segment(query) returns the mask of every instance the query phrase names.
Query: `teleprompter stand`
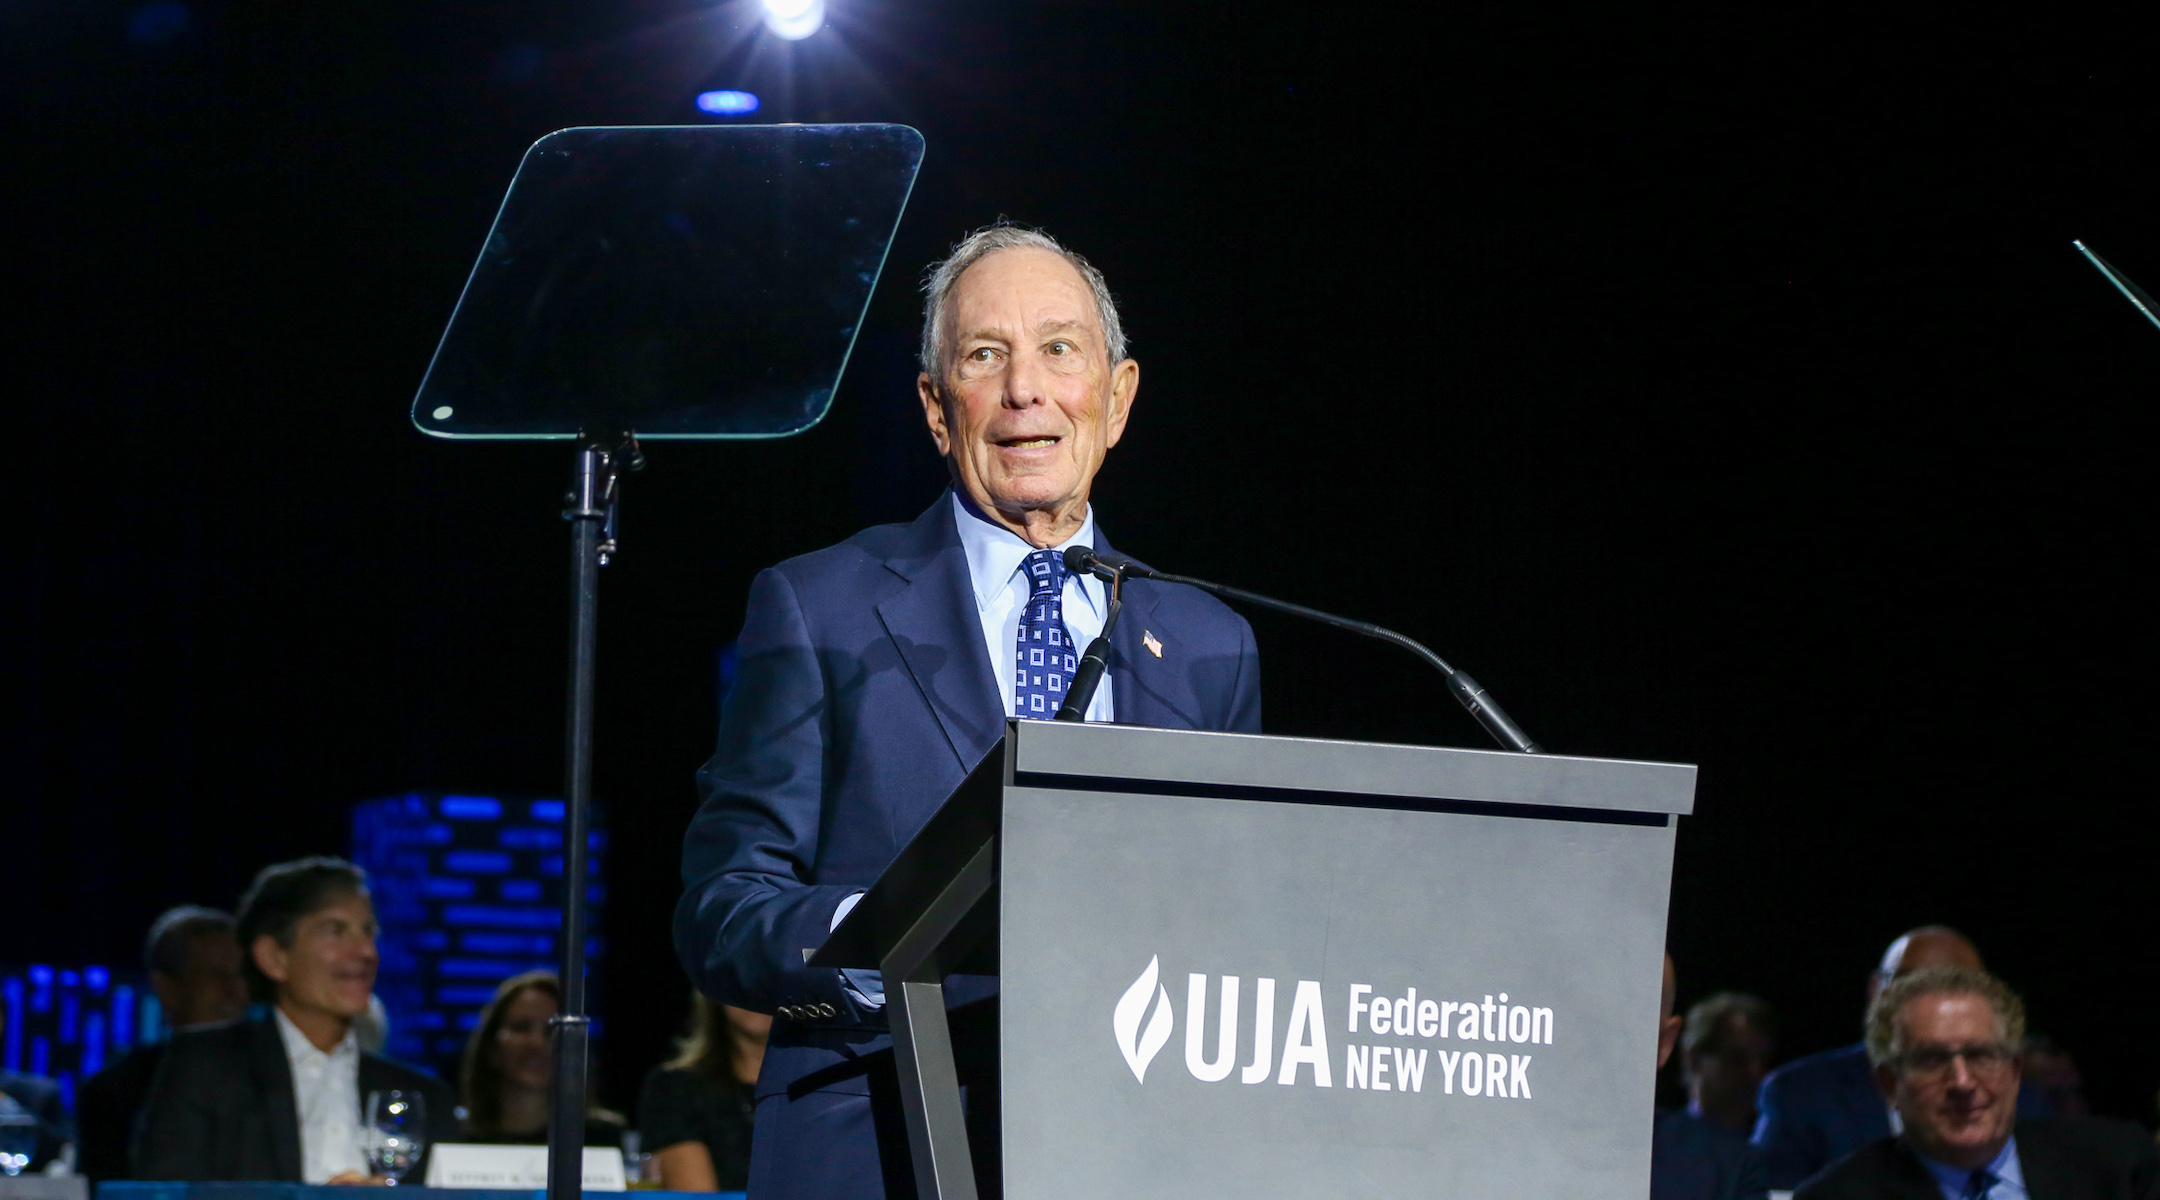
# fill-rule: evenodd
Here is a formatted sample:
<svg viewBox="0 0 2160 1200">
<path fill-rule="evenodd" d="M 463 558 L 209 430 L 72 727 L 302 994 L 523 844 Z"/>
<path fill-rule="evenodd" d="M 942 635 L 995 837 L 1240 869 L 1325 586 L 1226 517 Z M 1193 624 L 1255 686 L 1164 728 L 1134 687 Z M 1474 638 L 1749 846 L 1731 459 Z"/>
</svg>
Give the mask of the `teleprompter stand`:
<svg viewBox="0 0 2160 1200">
<path fill-rule="evenodd" d="M 572 531 L 572 591 L 566 743 L 564 902 L 560 1014 L 554 1020 L 554 1074 L 548 1144 L 548 1200 L 574 1200 L 581 1195 L 591 1019 L 586 1012 L 585 952 L 599 572 L 616 550 L 616 515 L 622 475 L 642 469 L 645 462 L 634 435 L 627 432 L 604 438 L 581 438 L 563 514 Z"/>
<path fill-rule="evenodd" d="M 1000 1185 L 1007 1198 L 1375 1195 L 1636 1200 L 1646 1191 L 1661 969 L 1676 817 L 1691 811 L 1695 768 L 1682 765 L 1018 720 L 811 959 L 812 965 L 882 969 L 915 1175 L 924 1198 L 972 1200 L 978 1192 L 941 980 L 952 974 L 998 974 Z"/>
</svg>

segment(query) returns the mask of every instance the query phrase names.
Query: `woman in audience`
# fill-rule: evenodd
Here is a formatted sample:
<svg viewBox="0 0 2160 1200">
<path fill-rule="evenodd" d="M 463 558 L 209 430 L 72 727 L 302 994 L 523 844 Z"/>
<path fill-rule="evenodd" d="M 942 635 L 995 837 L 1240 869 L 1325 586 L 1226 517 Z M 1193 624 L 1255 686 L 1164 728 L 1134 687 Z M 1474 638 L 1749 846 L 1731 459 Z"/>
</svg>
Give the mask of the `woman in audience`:
<svg viewBox="0 0 2160 1200">
<path fill-rule="evenodd" d="M 460 1090 L 467 1113 L 464 1136 L 470 1142 L 508 1144 L 545 1144 L 548 1134 L 553 1056 L 550 1022 L 560 1011 L 560 985 L 555 973 L 537 971 L 512 977 L 500 984 L 465 1049 L 460 1074 Z M 626 1123 L 621 1115 L 588 1105 L 585 1143 L 620 1148 Z"/>
<path fill-rule="evenodd" d="M 688 1032 L 678 1043 L 676 1058 L 649 1073 L 643 1088 L 639 1112 L 643 1144 L 651 1149 L 660 1188 L 671 1191 L 740 1190 L 747 1185 L 753 1113 L 753 1087 L 760 1071 L 771 1016 L 715 1003 L 694 994 Z"/>
</svg>

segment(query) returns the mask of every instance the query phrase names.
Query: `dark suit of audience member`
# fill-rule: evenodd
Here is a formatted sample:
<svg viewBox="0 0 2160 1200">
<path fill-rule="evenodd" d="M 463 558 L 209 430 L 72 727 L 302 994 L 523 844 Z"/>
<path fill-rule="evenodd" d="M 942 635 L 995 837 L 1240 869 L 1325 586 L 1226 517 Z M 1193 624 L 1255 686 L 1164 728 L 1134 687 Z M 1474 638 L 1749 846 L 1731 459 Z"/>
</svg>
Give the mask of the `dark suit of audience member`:
<svg viewBox="0 0 2160 1200">
<path fill-rule="evenodd" d="M 368 1011 L 377 969 L 376 922 L 364 871 L 340 859 L 312 858 L 274 865 L 259 874 L 240 904 L 235 931 L 249 990 L 269 1007 L 269 1017 L 176 1036 L 163 1055 L 139 1124 L 131 1165 L 137 1179 L 191 1181 L 367 1182 L 373 1172 L 361 1146 L 361 1105 L 372 1090 L 416 1091 L 424 1101 L 429 1144 L 455 1136 L 455 1093 L 428 1074 L 359 1049 L 354 1022 Z M 425 1178 L 425 1154 L 409 1176 Z"/>
<path fill-rule="evenodd" d="M 1974 967 L 1942 966 L 1901 973 L 1870 1002 L 1866 1044 L 1876 1091 L 1898 1116 L 1899 1134 L 1872 1142 L 1801 1186 L 1801 1200 L 2160 1200 L 2160 1156 L 2142 1128 L 2088 1117 L 2017 1120 L 2016 1107 L 2025 1016 L 2022 1001 L 2001 982 Z"/>
<path fill-rule="evenodd" d="M 77 1097 L 78 1154 L 76 1169 L 93 1183 L 132 1178 L 128 1156 L 138 1114 L 147 1099 L 167 1043 L 160 1042 L 137 1046 L 84 1083 Z"/>
<path fill-rule="evenodd" d="M 155 920 L 145 940 L 144 965 L 167 1022 L 175 1034 L 228 1023 L 245 1016 L 249 997 L 231 914 L 195 906 L 183 906 L 166 911 Z M 78 1171 L 94 1183 L 129 1178 L 128 1154 L 138 1114 L 147 1099 L 165 1048 L 163 1042 L 140 1045 L 85 1081 L 77 1096 Z"/>
<path fill-rule="evenodd" d="M 58 1156 L 63 1146 L 74 1138 L 65 1111 L 61 1093 L 56 1082 L 40 1076 L 0 1070 L 0 1093 L 38 1120 L 38 1140 L 25 1172 L 41 1171 Z"/>
<path fill-rule="evenodd" d="M 1892 1133 L 1888 1107 L 1872 1079 L 1866 1043 L 1815 1054 L 1787 1064 L 1766 1077 L 1757 1098 L 1757 1120 L 1751 1139 L 1758 1148 L 1769 1188 L 1790 1189 L 1841 1158 Z M 1905 933 L 1891 943 L 1868 981 L 1869 1002 L 1902 973 L 1939 966 L 1984 970 L 1979 952 L 1965 935 L 1943 926 L 1924 926 Z M 2017 1111 L 2020 1116 L 2050 1115 L 2043 1097 L 2020 1090 Z"/>
<path fill-rule="evenodd" d="M 2024 1188 L 2031 1200 L 2155 1200 L 2160 1197 L 2160 1164 L 2151 1136 L 2134 1123 L 2091 1117 L 2054 1117 L 2018 1121 L 2013 1140 Z M 1903 1139 L 1886 1137 L 1852 1154 L 1797 1191 L 1795 1200 L 1943 1200 L 1945 1193 L 1939 1179 Z"/>
<path fill-rule="evenodd" d="M 177 1035 L 167 1047 L 136 1146 L 133 1177 L 148 1180 L 205 1181 L 302 1181 L 303 1163 L 293 1075 L 284 1043 L 274 1020 L 262 1020 Z M 457 1098 L 448 1086 L 424 1071 L 363 1051 L 359 1054 L 357 1095 L 364 1097 L 371 1091 L 397 1089 L 421 1092 L 427 1105 L 431 1139 L 448 1140 Z M 424 1157 L 408 1177 L 415 1181 L 425 1178 Z"/>
<path fill-rule="evenodd" d="M 1759 1164 L 1748 1140 L 1719 1125 L 1679 1109 L 1659 1109 L 1653 1131 L 1650 1200 L 1741 1200 L 1762 1195 L 1764 1189 Z"/>
</svg>

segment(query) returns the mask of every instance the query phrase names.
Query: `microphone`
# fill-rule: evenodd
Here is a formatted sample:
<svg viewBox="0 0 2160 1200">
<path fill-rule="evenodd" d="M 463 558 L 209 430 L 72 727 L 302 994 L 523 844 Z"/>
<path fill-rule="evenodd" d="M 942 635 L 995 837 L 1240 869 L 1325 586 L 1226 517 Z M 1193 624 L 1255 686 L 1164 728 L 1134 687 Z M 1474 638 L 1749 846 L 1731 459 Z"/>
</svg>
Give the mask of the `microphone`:
<svg viewBox="0 0 2160 1200">
<path fill-rule="evenodd" d="M 1122 556 L 1111 553 L 1099 553 L 1087 547 L 1073 545 L 1064 552 L 1063 559 L 1069 573 L 1096 576 L 1111 583 L 1105 620 L 1101 631 L 1090 643 L 1083 655 L 1067 690 L 1067 698 L 1053 718 L 1059 721 L 1084 721 L 1086 710 L 1107 668 L 1107 658 L 1111 648 L 1111 637 L 1122 611 L 1120 591 L 1123 575 L 1133 569 L 1148 571 Z"/>
<path fill-rule="evenodd" d="M 1156 571 L 1121 555 L 1075 546 L 1066 550 L 1064 558 L 1069 571 L 1092 574 L 1112 582 L 1113 598 L 1104 632 L 1088 649 L 1090 657 L 1105 645 L 1119 609 L 1115 593 L 1119 580 L 1126 576 L 1187 585 L 1225 599 L 1239 601 L 1391 643 L 1421 658 L 1443 675 L 1449 691 L 1503 748 L 1522 753 L 1542 753 L 1542 748 L 1523 732 L 1484 688 L 1466 673 L 1453 667 L 1423 644 L 1392 630 L 1214 582 Z M 1078 697 L 1077 685 L 1088 669 L 1084 661 L 1059 720 Z M 1099 665 L 1086 682 L 1089 697 L 1097 685 L 1102 669 Z"/>
</svg>

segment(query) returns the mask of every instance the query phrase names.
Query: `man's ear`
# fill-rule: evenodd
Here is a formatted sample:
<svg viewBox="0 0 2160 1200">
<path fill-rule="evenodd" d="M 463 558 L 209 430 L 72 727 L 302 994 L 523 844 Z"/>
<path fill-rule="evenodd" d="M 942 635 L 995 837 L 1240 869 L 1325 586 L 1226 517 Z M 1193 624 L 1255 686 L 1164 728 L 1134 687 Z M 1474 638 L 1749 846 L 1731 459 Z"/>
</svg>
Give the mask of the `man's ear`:
<svg viewBox="0 0 2160 1200">
<path fill-rule="evenodd" d="M 174 1011 L 176 1001 L 182 1000 L 183 985 L 179 979 L 162 971 L 152 970 L 150 974 L 150 984 L 163 1010 L 168 1013 Z"/>
<path fill-rule="evenodd" d="M 1667 1065 L 1682 1031 L 1683 1019 L 1676 1015 L 1662 1017 L 1658 1029 L 1657 1052 L 1657 1064 L 1660 1071 Z"/>
<path fill-rule="evenodd" d="M 1897 1087 L 1897 1076 L 1895 1070 L 1887 1065 L 1875 1065 L 1871 1071 L 1871 1077 L 1880 1096 L 1888 1103 L 1894 1100 Z"/>
<path fill-rule="evenodd" d="M 919 373 L 917 383 L 919 399 L 923 406 L 925 419 L 934 443 L 940 456 L 949 456 L 951 452 L 950 435 L 946 422 L 944 408 L 936 385 L 928 373 Z"/>
<path fill-rule="evenodd" d="M 271 934 L 262 934 L 255 939 L 250 948 L 250 952 L 258 969 L 274 982 L 284 983 L 288 976 L 288 953 Z"/>
<path fill-rule="evenodd" d="M 1105 449 L 1114 447 L 1121 438 L 1127 424 L 1139 383 L 1140 369 L 1136 361 L 1128 358 L 1117 364 L 1112 373 L 1107 435 L 1105 441 Z"/>
</svg>

